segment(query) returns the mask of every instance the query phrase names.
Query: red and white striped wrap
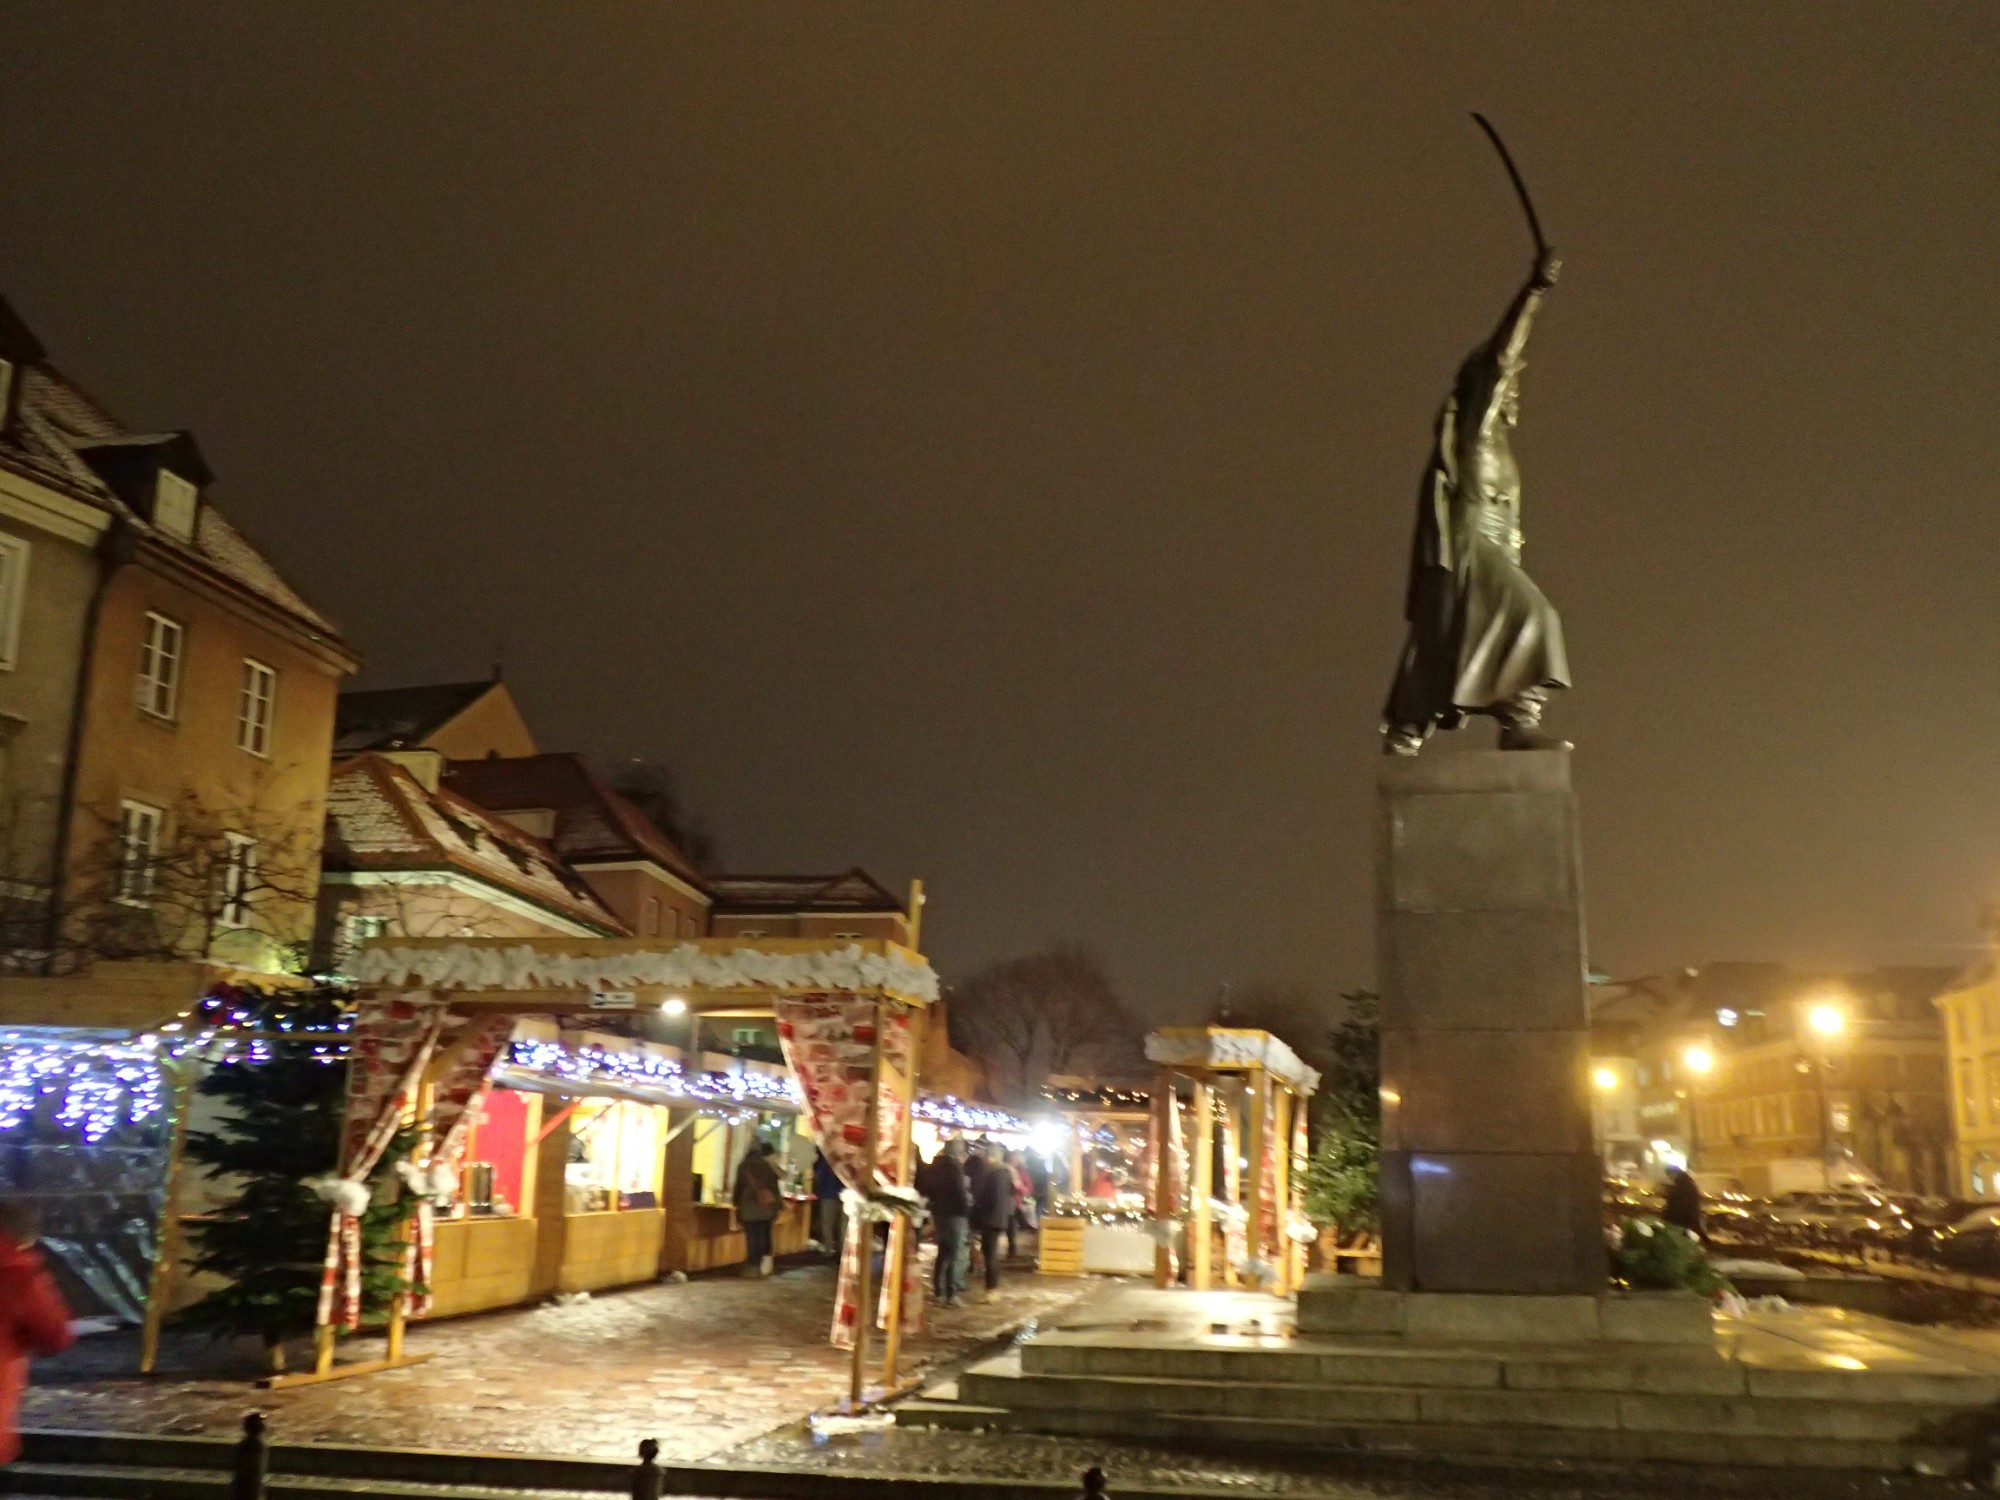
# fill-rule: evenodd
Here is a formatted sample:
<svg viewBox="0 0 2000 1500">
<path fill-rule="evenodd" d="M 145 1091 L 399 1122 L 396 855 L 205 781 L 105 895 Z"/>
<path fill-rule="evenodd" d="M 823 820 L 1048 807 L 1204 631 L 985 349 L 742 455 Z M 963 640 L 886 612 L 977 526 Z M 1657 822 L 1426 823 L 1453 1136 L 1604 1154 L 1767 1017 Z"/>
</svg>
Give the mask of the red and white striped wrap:
<svg viewBox="0 0 2000 1500">
<path fill-rule="evenodd" d="M 512 1037 L 514 1016 L 498 1015 L 467 1021 L 465 1030 L 453 1038 L 450 1065 L 435 1087 L 430 1124 L 432 1140 L 426 1163 L 450 1163 L 455 1169 L 464 1154 L 474 1103 L 486 1093 L 491 1068 Z M 419 1202 L 411 1258 L 406 1267 L 406 1278 L 421 1290 L 414 1295 L 409 1310 L 412 1316 L 427 1316 L 434 1302 L 430 1292 L 435 1247 L 435 1207 L 427 1194 Z"/>
<path fill-rule="evenodd" d="M 362 1001 L 351 1032 L 349 1074 L 338 1176 L 364 1183 L 395 1136 L 415 1098 L 445 1022 L 447 1004 L 427 991 L 367 998 Z M 358 1217 L 334 1207 L 316 1314 L 316 1326 L 359 1327 L 361 1317 L 361 1249 Z"/>
<path fill-rule="evenodd" d="M 865 1196 L 881 1185 L 901 1185 L 897 1151 L 910 1103 L 906 1084 L 911 1062 L 912 1030 L 907 1008 L 881 1001 L 887 1016 L 882 1041 L 882 1084 L 875 1123 L 877 1169 L 873 1183 L 867 1180 L 868 1101 L 875 1054 L 877 999 L 852 995 L 776 995 L 774 1004 L 786 1059 L 803 1092 L 815 1141 L 844 1186 Z M 860 1255 L 872 1229 L 859 1215 L 849 1215 L 830 1339 L 836 1347 L 852 1347 L 857 1324 Z M 905 1255 L 904 1327 L 912 1332 L 921 1327 L 924 1297 L 915 1253 Z M 877 1320 L 887 1320 L 886 1287 Z"/>
</svg>

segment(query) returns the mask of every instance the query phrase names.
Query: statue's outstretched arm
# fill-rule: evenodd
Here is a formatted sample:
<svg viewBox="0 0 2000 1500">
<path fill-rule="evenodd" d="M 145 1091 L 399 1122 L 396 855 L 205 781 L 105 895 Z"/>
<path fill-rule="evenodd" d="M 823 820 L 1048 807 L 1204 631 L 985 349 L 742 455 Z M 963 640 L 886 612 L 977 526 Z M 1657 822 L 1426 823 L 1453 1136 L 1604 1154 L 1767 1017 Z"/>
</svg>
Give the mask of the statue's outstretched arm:
<svg viewBox="0 0 2000 1500">
<path fill-rule="evenodd" d="M 1520 363 L 1533 318 L 1548 288 L 1555 283 L 1561 264 L 1552 251 L 1545 251 L 1538 259 L 1528 279 L 1504 315 L 1491 343 L 1500 371 L 1504 373 Z"/>
</svg>

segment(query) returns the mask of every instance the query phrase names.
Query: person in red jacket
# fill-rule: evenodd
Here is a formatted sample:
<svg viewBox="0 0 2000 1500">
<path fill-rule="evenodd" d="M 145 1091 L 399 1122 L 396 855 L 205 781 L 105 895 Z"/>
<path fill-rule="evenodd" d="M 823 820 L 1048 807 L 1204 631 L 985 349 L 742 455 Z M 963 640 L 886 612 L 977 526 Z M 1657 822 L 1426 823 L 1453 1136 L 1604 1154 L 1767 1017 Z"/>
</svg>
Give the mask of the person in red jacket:
<svg viewBox="0 0 2000 1500">
<path fill-rule="evenodd" d="M 30 1358 L 54 1355 L 68 1346 L 72 1339 L 69 1311 L 34 1245 L 38 1235 L 34 1214 L 23 1205 L 0 1201 L 0 1466 L 12 1463 L 20 1451 L 16 1417 L 27 1382 Z"/>
</svg>

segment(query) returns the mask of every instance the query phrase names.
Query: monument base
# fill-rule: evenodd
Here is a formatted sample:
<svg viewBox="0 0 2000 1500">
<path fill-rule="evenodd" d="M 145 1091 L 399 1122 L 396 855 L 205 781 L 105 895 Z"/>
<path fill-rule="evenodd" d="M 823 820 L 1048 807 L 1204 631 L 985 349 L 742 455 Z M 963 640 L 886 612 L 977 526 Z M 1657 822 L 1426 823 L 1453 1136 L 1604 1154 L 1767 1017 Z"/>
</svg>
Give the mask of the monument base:
<svg viewBox="0 0 2000 1500">
<path fill-rule="evenodd" d="M 1407 1292 L 1593 1294 L 1604 1288 L 1608 1261 L 1602 1234 L 1602 1168 L 1592 1141 L 1587 1016 L 1576 815 L 1566 751 L 1476 751 L 1383 759 L 1379 785 L 1378 917 L 1383 1121 L 1380 1190 L 1384 1285 Z"/>
<path fill-rule="evenodd" d="M 1713 1350 L 1717 1342 L 1709 1300 L 1689 1292 L 1602 1292 L 1595 1295 L 1477 1294 L 1406 1292 L 1348 1277 L 1317 1275 L 1309 1278 L 1297 1297 L 1298 1333 L 1400 1338 L 1415 1343 L 1505 1345 L 1640 1345 Z"/>
</svg>

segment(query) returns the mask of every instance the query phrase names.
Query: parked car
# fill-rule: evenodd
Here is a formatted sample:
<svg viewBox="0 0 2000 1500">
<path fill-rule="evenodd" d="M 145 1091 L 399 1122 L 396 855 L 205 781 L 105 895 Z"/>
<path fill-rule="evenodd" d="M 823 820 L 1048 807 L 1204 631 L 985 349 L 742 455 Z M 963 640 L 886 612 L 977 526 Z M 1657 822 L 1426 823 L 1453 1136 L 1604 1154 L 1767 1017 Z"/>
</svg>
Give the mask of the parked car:
<svg viewBox="0 0 2000 1500">
<path fill-rule="evenodd" d="M 1887 1196 L 1856 1190 L 1820 1192 L 1801 1191 L 1785 1194 L 1773 1206 L 1769 1215 L 1772 1224 L 1798 1232 L 1804 1239 L 1876 1239 L 1885 1242 L 1907 1238 L 1912 1227 L 1909 1219 Z"/>
<path fill-rule="evenodd" d="M 1954 1224 L 1938 1233 L 1931 1252 L 1937 1262 L 1952 1269 L 1974 1274 L 2000 1276 L 2000 1204 L 1990 1204 L 1975 1209 Z"/>
</svg>

